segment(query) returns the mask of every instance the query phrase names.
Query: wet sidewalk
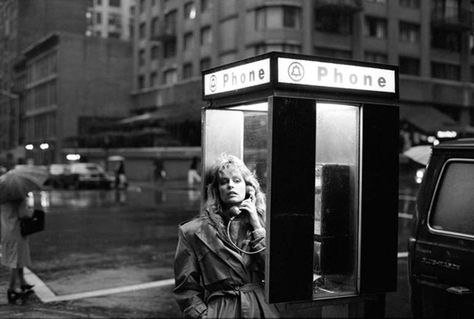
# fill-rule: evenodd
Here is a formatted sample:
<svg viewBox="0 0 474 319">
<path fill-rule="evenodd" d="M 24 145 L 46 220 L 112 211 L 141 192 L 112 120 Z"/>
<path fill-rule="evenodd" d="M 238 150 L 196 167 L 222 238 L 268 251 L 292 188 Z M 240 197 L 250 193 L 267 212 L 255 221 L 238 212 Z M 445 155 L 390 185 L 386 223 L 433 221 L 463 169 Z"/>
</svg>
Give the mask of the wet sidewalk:
<svg viewBox="0 0 474 319">
<path fill-rule="evenodd" d="M 172 297 L 172 291 L 174 284 L 170 277 L 166 280 L 158 279 L 146 288 L 143 283 L 137 287 L 130 285 L 116 289 L 105 289 L 102 293 L 91 287 L 87 287 L 87 280 L 71 283 L 77 291 L 85 291 L 77 294 L 82 296 L 64 295 L 52 290 L 49 295 L 41 291 L 41 278 L 39 286 L 37 282 L 31 282 L 26 272 L 28 282 L 36 284 L 35 289 L 36 293 L 30 295 L 16 305 L 10 305 L 7 301 L 7 291 L 9 276 L 9 271 L 6 267 L 0 266 L 0 318 L 51 318 L 55 319 L 64 318 L 180 318 L 181 314 L 175 301 Z M 186 191 L 193 190 L 197 191 L 198 187 L 189 187 L 186 180 L 173 180 L 160 183 L 146 182 L 130 182 L 129 189 L 154 189 L 170 191 Z M 130 276 L 129 272 L 122 277 Z M 48 281 L 43 284 L 48 286 Z M 71 296 L 71 300 L 66 299 Z M 115 271 L 120 272 L 117 268 Z"/>
</svg>

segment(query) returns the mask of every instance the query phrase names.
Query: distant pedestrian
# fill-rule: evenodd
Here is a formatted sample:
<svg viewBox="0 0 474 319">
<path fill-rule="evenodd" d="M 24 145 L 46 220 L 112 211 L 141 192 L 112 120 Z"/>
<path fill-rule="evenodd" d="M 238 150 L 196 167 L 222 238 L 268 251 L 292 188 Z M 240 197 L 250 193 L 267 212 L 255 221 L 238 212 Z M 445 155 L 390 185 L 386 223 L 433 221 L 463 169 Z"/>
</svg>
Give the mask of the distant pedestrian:
<svg viewBox="0 0 474 319">
<path fill-rule="evenodd" d="M 5 202 L 0 205 L 1 231 L 1 250 L 2 254 L 1 263 L 10 269 L 10 274 L 9 287 L 7 291 L 7 299 L 9 304 L 15 304 L 27 295 L 32 292 L 33 286 L 27 283 L 24 276 L 24 267 L 31 267 L 29 240 L 28 236 L 23 237 L 20 232 L 20 218 L 25 217 L 31 217 L 33 212 L 31 209 L 27 208 L 26 198 L 24 199 L 13 200 Z"/>
<path fill-rule="evenodd" d="M 157 182 L 166 180 L 167 174 L 164 168 L 164 165 L 162 160 L 158 158 L 157 158 L 153 161 L 154 169 L 154 180 L 155 184 Z"/>
<path fill-rule="evenodd" d="M 116 189 L 123 188 L 127 188 L 128 184 L 125 172 L 125 169 L 124 162 L 120 160 L 118 168 L 116 169 L 115 176 L 115 187 Z"/>
<path fill-rule="evenodd" d="M 188 185 L 189 187 L 193 187 L 197 184 L 201 182 L 201 177 L 198 172 L 198 164 L 199 160 L 197 156 L 194 156 L 192 159 L 190 167 L 188 171 L 188 177 L 187 175 Z"/>
</svg>

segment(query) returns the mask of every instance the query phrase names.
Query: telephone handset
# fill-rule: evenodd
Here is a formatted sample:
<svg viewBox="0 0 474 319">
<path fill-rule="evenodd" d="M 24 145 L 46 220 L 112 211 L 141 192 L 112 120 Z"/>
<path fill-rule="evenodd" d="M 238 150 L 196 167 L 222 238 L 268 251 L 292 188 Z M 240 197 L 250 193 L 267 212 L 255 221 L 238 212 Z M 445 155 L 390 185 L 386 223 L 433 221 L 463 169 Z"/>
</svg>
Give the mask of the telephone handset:
<svg viewBox="0 0 474 319">
<path fill-rule="evenodd" d="M 253 186 L 249 185 L 247 185 L 246 188 L 246 194 L 245 199 L 251 199 L 251 201 L 255 203 L 255 190 Z M 239 206 L 233 206 L 229 208 L 229 210 L 230 216 L 234 217 L 240 214 L 241 212 L 241 208 L 240 210 Z"/>
<path fill-rule="evenodd" d="M 265 249 L 265 246 L 260 249 L 256 251 L 247 251 L 243 250 L 234 243 L 230 235 L 230 230 L 231 224 L 233 221 L 242 211 L 239 207 L 240 206 L 232 206 L 229 210 L 231 217 L 227 225 L 227 236 L 231 244 L 238 250 L 243 253 L 250 255 L 259 253 Z M 255 190 L 253 186 L 247 184 L 246 189 L 246 193 L 245 200 L 250 198 L 253 203 L 255 203 Z"/>
</svg>

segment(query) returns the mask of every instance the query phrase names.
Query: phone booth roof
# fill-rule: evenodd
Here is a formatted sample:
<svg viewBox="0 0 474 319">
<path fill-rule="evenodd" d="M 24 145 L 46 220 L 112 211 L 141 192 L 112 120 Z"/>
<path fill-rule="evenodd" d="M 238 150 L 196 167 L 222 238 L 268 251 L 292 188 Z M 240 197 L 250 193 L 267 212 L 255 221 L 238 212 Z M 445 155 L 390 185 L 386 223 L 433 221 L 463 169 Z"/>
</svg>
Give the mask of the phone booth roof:
<svg viewBox="0 0 474 319">
<path fill-rule="evenodd" d="M 317 97 L 333 99 L 348 99 L 361 102 L 374 101 L 391 104 L 398 101 L 399 94 L 398 67 L 393 65 L 373 63 L 277 52 L 271 52 L 206 70 L 202 74 L 202 99 L 210 102 L 212 108 L 255 100 L 272 95 L 296 95 L 300 97 Z"/>
</svg>

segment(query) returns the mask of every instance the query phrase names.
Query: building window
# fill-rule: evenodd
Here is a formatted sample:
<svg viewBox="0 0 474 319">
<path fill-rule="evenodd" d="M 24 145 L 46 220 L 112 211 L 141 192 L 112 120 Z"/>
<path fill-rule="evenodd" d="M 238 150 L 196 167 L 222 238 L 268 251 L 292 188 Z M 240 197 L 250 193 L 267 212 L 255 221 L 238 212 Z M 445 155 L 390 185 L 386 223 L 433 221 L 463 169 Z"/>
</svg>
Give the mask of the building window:
<svg viewBox="0 0 474 319">
<path fill-rule="evenodd" d="M 183 79 L 185 79 L 189 78 L 193 76 L 193 68 L 192 63 L 185 63 L 183 66 Z"/>
<path fill-rule="evenodd" d="M 436 62 L 432 62 L 431 67 L 432 77 L 442 79 L 455 80 L 459 81 L 460 79 L 460 69 L 459 65 L 440 63 Z"/>
<path fill-rule="evenodd" d="M 101 6 L 102 4 L 102 0 L 96 0 L 96 2 L 97 6 Z"/>
<path fill-rule="evenodd" d="M 192 1 L 184 4 L 184 19 L 187 20 L 191 20 L 195 18 L 196 16 L 196 9 L 195 5 L 193 1 Z"/>
<path fill-rule="evenodd" d="M 374 52 L 365 52 L 365 61 L 379 63 L 387 63 L 388 59 L 386 54 L 382 53 Z"/>
<path fill-rule="evenodd" d="M 121 0 L 109 0 L 109 5 L 112 7 L 121 7 Z"/>
<path fill-rule="evenodd" d="M 139 52 L 138 56 L 138 60 L 139 66 L 141 66 L 145 65 L 146 58 L 145 57 L 145 51 L 144 49 L 140 49 Z"/>
<path fill-rule="evenodd" d="M 140 89 L 140 90 L 145 88 L 145 79 L 143 75 L 139 75 L 141 76 L 138 76 L 138 89 Z"/>
<path fill-rule="evenodd" d="M 372 37 L 380 39 L 386 39 L 387 35 L 387 23 L 386 19 L 379 18 L 373 17 L 366 17 L 365 22 L 365 36 L 370 37 Z"/>
<path fill-rule="evenodd" d="M 433 4 L 432 13 L 432 18 L 439 19 L 447 19 L 451 20 L 458 21 L 460 17 L 460 0 L 435 0 Z"/>
<path fill-rule="evenodd" d="M 139 28 L 139 39 L 145 39 L 146 35 L 146 24 L 144 23 L 140 23 Z"/>
<path fill-rule="evenodd" d="M 145 9 L 146 1 L 144 0 L 140 0 L 139 7 L 139 12 L 142 13 L 146 10 Z"/>
<path fill-rule="evenodd" d="M 321 10 L 316 9 L 314 12 L 315 19 L 314 24 L 316 30 L 322 32 L 339 34 L 344 35 L 350 35 L 352 32 L 352 27 L 353 21 L 352 14 L 348 12 L 344 12 L 332 10 Z"/>
<path fill-rule="evenodd" d="M 320 48 L 316 47 L 314 50 L 315 55 L 327 57 L 339 58 L 346 59 L 351 59 L 352 57 L 352 52 L 350 51 L 337 49 L 325 48 Z"/>
<path fill-rule="evenodd" d="M 157 37 L 159 33 L 159 21 L 158 17 L 153 17 L 151 21 L 151 37 Z"/>
<path fill-rule="evenodd" d="M 419 9 L 420 7 L 420 0 L 399 0 L 399 3 L 400 7 L 411 8 L 415 9 Z"/>
<path fill-rule="evenodd" d="M 177 12 L 178 11 L 174 10 L 169 12 L 165 15 L 165 33 L 168 34 L 176 34 Z"/>
<path fill-rule="evenodd" d="M 164 79 L 164 84 L 173 84 L 177 82 L 177 73 L 176 69 L 170 69 L 163 72 Z"/>
<path fill-rule="evenodd" d="M 460 52 L 461 34 L 459 33 L 448 30 L 442 29 L 432 29 L 431 36 L 431 44 L 432 48 L 445 50 L 455 52 Z"/>
<path fill-rule="evenodd" d="M 201 28 L 201 35 L 200 42 L 201 46 L 207 45 L 212 43 L 212 34 L 210 25 L 205 27 Z"/>
<path fill-rule="evenodd" d="M 210 9 L 212 8 L 212 0 L 201 0 L 201 12 L 205 12 Z"/>
<path fill-rule="evenodd" d="M 419 76 L 420 72 L 420 60 L 416 58 L 408 57 L 399 57 L 399 70 L 400 74 L 414 75 Z"/>
<path fill-rule="evenodd" d="M 150 55 L 152 60 L 156 60 L 159 59 L 159 46 L 157 45 L 153 45 L 151 48 L 151 53 Z"/>
<path fill-rule="evenodd" d="M 174 38 L 163 42 L 164 52 L 163 51 L 164 58 L 171 58 L 175 56 L 176 56 L 176 41 Z"/>
<path fill-rule="evenodd" d="M 120 14 L 113 13 L 109 13 L 108 20 L 109 29 L 110 28 L 115 29 L 112 31 L 117 31 L 121 30 L 122 25 L 121 16 Z"/>
<path fill-rule="evenodd" d="M 211 61 L 209 57 L 205 57 L 207 58 L 202 58 L 200 62 L 200 68 L 201 72 L 203 70 L 209 69 L 211 66 Z"/>
<path fill-rule="evenodd" d="M 385 4 L 386 2 L 386 0 L 366 0 L 367 2 L 381 4 Z"/>
<path fill-rule="evenodd" d="M 152 72 L 150 75 L 150 87 L 154 87 L 158 85 L 158 81 L 157 72 Z"/>
<path fill-rule="evenodd" d="M 256 19 L 255 24 L 256 30 L 275 29 L 289 28 L 292 29 L 301 29 L 301 8 L 293 6 L 268 6 L 257 9 L 255 15 Z"/>
<path fill-rule="evenodd" d="M 190 50 L 192 48 L 193 44 L 193 38 L 194 40 L 193 33 L 191 32 L 184 34 L 183 45 L 183 47 L 185 51 Z"/>
<path fill-rule="evenodd" d="M 95 15 L 95 23 L 100 25 L 101 23 L 102 25 L 102 14 L 100 12 L 96 12 Z"/>
<path fill-rule="evenodd" d="M 420 39 L 420 26 L 417 24 L 405 22 L 400 21 L 399 26 L 399 33 L 400 41 L 403 42 L 418 43 Z"/>
<path fill-rule="evenodd" d="M 120 32 L 115 31 L 112 31 L 108 32 L 108 38 L 115 39 L 120 39 L 121 35 Z"/>
</svg>

